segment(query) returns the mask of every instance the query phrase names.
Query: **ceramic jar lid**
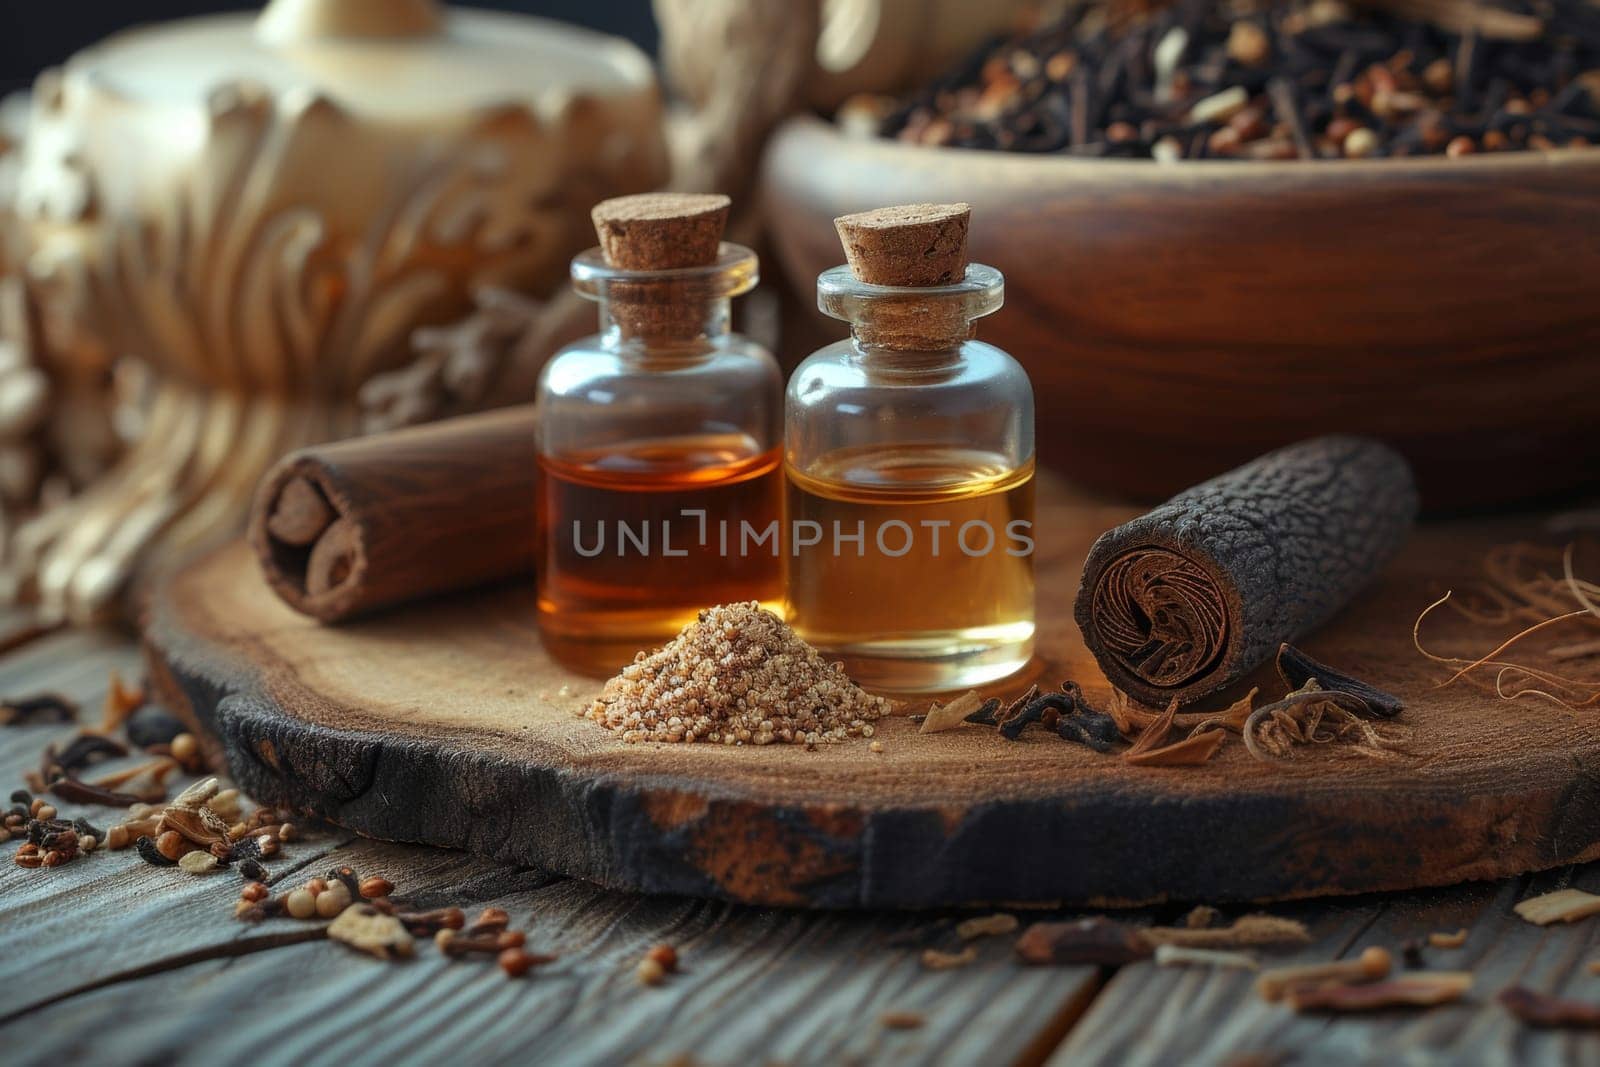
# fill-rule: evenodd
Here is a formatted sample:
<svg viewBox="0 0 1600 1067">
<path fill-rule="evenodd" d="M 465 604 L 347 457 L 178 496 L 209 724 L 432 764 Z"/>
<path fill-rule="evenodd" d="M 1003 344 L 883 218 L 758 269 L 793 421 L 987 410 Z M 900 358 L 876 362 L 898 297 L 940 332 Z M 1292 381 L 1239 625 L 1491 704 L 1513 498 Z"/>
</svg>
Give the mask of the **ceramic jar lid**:
<svg viewBox="0 0 1600 1067">
<path fill-rule="evenodd" d="M 114 36 L 74 57 L 70 68 L 112 96 L 138 104 L 199 104 L 217 85 L 245 83 L 261 87 L 275 97 L 289 90 L 315 90 L 349 113 L 370 118 L 439 116 L 501 105 L 522 105 L 544 118 L 560 111 L 577 95 L 609 97 L 654 91 L 654 74 L 648 59 L 633 46 L 611 37 L 543 19 L 471 9 L 448 9 L 430 0 L 273 0 L 260 15 L 228 14 L 135 29 Z"/>
</svg>

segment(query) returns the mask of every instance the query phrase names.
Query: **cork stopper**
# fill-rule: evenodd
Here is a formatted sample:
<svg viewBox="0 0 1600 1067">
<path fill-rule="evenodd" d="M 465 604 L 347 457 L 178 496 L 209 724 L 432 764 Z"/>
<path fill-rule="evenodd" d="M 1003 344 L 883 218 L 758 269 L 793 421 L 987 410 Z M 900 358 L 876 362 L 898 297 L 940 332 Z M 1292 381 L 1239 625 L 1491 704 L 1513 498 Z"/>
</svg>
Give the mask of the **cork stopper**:
<svg viewBox="0 0 1600 1067">
<path fill-rule="evenodd" d="M 963 279 L 967 265 L 967 239 L 971 208 L 965 203 L 951 204 L 923 204 L 896 206 L 840 217 L 834 221 L 851 270 L 857 279 L 868 284 L 902 287 L 931 287 L 955 284 Z"/>
<path fill-rule="evenodd" d="M 600 202 L 591 213 L 607 265 L 620 270 L 650 271 L 706 266 L 715 263 L 731 203 L 728 197 L 718 194 L 649 193 L 615 198 Z"/>
</svg>

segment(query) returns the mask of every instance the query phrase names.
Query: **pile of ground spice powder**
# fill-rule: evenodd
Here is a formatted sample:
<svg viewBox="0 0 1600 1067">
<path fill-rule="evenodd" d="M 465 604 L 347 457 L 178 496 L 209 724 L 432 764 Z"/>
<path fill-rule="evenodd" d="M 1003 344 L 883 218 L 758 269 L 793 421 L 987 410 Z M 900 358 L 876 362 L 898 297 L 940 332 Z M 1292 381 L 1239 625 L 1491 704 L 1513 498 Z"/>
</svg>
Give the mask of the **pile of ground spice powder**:
<svg viewBox="0 0 1600 1067">
<path fill-rule="evenodd" d="M 587 717 L 622 735 L 624 741 L 702 742 L 763 745 L 780 742 L 815 745 L 874 735 L 873 721 L 888 713 L 890 703 L 853 685 L 840 665 L 827 663 L 787 625 L 753 601 L 708 608 L 674 640 L 653 654 L 642 653 L 606 684 Z"/>
</svg>

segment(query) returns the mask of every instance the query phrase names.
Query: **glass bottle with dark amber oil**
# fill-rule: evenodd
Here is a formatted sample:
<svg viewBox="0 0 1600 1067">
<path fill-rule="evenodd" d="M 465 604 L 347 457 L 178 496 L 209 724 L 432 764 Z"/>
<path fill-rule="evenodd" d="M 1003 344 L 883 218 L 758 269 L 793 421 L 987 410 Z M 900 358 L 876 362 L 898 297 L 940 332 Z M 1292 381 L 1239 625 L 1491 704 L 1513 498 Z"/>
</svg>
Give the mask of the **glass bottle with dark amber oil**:
<svg viewBox="0 0 1600 1067">
<path fill-rule="evenodd" d="M 966 261 L 967 205 L 919 205 L 869 212 L 836 220 L 849 263 L 820 275 L 817 298 L 822 311 L 851 323 L 852 338 L 817 351 L 794 372 L 786 402 L 787 619 L 808 641 L 843 659 L 850 675 L 869 689 L 918 693 L 964 688 L 1006 677 L 1024 666 L 1032 656 L 1034 633 L 1033 532 L 1034 417 L 1031 385 L 1021 366 L 1003 351 L 973 339 L 973 322 L 1001 307 L 1004 281 L 998 270 Z"/>
<path fill-rule="evenodd" d="M 781 374 L 770 352 L 729 330 L 730 301 L 757 284 L 757 258 L 749 249 L 719 241 L 728 208 L 727 197 L 654 194 L 606 201 L 593 212 L 602 246 L 575 257 L 571 271 L 576 291 L 599 302 L 601 333 L 562 349 L 543 369 L 539 390 L 538 614 L 542 638 L 551 654 L 573 668 L 600 675 L 616 671 L 640 651 L 664 644 L 708 605 L 755 600 L 777 609 L 781 602 Z"/>
</svg>

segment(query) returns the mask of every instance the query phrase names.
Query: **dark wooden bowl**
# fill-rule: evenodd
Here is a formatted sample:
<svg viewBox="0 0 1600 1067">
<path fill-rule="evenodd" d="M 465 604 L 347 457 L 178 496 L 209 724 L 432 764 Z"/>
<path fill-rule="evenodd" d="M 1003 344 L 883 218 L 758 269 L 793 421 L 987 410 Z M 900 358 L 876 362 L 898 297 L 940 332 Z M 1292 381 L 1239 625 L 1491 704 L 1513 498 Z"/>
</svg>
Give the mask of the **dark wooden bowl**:
<svg viewBox="0 0 1600 1067">
<path fill-rule="evenodd" d="M 798 118 L 779 130 L 764 161 L 763 191 L 781 262 L 805 302 L 818 272 L 843 260 L 831 220 L 841 214 L 887 203 L 964 200 L 973 204 L 972 258 L 1004 270 L 1007 307 L 980 325 L 980 336 L 1010 351 L 1027 366 L 1037 391 L 1040 458 L 1079 480 L 1137 498 L 1160 498 L 1282 443 L 1328 431 L 1371 433 L 1394 443 L 1416 464 L 1426 502 L 1432 510 L 1477 509 L 1569 490 L 1600 478 L 1600 150 L 1507 154 L 1474 158 L 1277 163 L 1100 161 L 924 147 L 846 138 L 820 120 Z"/>
</svg>

